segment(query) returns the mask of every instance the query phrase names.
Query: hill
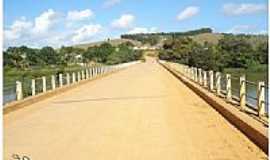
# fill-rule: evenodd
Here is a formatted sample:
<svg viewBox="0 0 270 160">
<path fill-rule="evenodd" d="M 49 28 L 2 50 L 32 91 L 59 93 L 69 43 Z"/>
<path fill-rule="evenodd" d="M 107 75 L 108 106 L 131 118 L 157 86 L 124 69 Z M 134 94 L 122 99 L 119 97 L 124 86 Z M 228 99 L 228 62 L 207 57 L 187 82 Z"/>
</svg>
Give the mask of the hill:
<svg viewBox="0 0 270 160">
<path fill-rule="evenodd" d="M 197 35 L 191 36 L 189 37 L 191 38 L 196 42 L 200 44 L 204 44 L 204 42 L 207 42 L 213 44 L 217 44 L 219 40 L 223 38 L 224 36 L 223 34 L 217 33 L 202 33 Z"/>
<path fill-rule="evenodd" d="M 141 42 L 135 40 L 127 39 L 111 39 L 113 40 L 101 41 L 97 42 L 89 43 L 74 45 L 73 47 L 78 48 L 87 49 L 88 47 L 99 46 L 103 43 L 107 42 L 111 44 L 112 46 L 116 46 L 123 43 L 128 42 L 132 43 L 135 46 L 141 46 Z"/>
</svg>

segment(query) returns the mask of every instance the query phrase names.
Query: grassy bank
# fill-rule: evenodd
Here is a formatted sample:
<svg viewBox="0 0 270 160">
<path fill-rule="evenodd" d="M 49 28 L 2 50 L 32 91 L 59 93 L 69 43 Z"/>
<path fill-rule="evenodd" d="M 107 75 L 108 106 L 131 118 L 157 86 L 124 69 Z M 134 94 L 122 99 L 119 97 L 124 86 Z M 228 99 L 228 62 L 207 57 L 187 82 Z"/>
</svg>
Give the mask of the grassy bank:
<svg viewBox="0 0 270 160">
<path fill-rule="evenodd" d="M 245 69 L 243 68 L 228 68 L 224 69 L 224 73 L 229 73 L 233 76 L 238 77 L 244 74 L 245 75 L 247 80 L 256 82 L 259 81 L 267 81 L 268 67 L 267 65 L 256 65 L 256 66 Z"/>
<path fill-rule="evenodd" d="M 66 67 L 60 66 L 48 66 L 32 68 L 30 69 L 20 70 L 16 68 L 11 68 L 5 67 L 4 70 L 4 86 L 15 84 L 16 79 L 17 80 L 22 81 L 40 77 L 44 76 L 48 76 L 55 75 L 62 73 L 73 72 L 78 71 L 83 69 L 85 67 L 78 65 L 75 65 Z"/>
</svg>

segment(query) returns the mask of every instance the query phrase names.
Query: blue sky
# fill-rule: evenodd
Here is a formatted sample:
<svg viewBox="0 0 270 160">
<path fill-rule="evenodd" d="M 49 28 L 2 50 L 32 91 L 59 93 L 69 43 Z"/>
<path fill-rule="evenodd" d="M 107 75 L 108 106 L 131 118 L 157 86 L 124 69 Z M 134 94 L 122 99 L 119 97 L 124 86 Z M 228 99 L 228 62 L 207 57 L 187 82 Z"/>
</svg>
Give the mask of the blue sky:
<svg viewBox="0 0 270 160">
<path fill-rule="evenodd" d="M 267 33 L 267 23 L 268 7 L 267 0 L 205 0 L 45 0 L 4 0 L 4 48 L 11 46 L 27 45 L 33 47 L 40 47 L 48 45 L 55 47 L 103 40 L 107 38 L 116 38 L 125 33 L 134 33 L 182 31 L 190 30 L 205 27 L 211 27 L 216 32 L 249 33 L 256 34 Z"/>
</svg>

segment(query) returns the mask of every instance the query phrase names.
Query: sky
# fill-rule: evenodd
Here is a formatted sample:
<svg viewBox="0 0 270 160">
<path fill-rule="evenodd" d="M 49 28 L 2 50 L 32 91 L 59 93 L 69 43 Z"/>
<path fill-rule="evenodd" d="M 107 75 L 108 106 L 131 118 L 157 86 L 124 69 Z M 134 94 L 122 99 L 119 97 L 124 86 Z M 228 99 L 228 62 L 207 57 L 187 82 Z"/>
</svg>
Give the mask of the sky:
<svg viewBox="0 0 270 160">
<path fill-rule="evenodd" d="M 104 40 L 110 38 L 119 38 L 121 34 L 133 33 L 166 32 L 180 32 L 197 29 L 204 27 L 211 27 L 215 32 L 236 33 L 265 34 L 268 33 L 268 4 L 267 0 L 4 0 L 4 48 L 25 45 L 37 48 L 48 46 L 57 47 Z"/>
</svg>

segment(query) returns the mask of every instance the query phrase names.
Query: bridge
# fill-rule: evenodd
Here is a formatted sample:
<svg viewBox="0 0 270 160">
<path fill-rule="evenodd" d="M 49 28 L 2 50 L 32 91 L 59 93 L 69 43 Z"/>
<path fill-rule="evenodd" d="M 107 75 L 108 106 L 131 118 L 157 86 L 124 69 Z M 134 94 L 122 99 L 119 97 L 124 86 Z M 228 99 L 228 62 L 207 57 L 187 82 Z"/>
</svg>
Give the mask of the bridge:
<svg viewBox="0 0 270 160">
<path fill-rule="evenodd" d="M 133 65 L 113 73 L 105 75 L 94 80 L 86 81 L 62 92 L 58 93 L 29 105 L 19 107 L 11 110 L 4 114 L 4 159 L 12 159 L 13 155 L 26 156 L 34 160 L 72 159 L 87 160 L 91 159 L 98 160 L 110 159 L 127 160 L 151 159 L 156 160 L 172 159 L 195 160 L 248 160 L 267 159 L 267 153 L 237 127 L 230 122 L 209 103 L 182 81 L 152 58 L 148 58 L 146 62 Z M 265 131 L 269 130 L 265 125 L 259 125 Z"/>
</svg>

